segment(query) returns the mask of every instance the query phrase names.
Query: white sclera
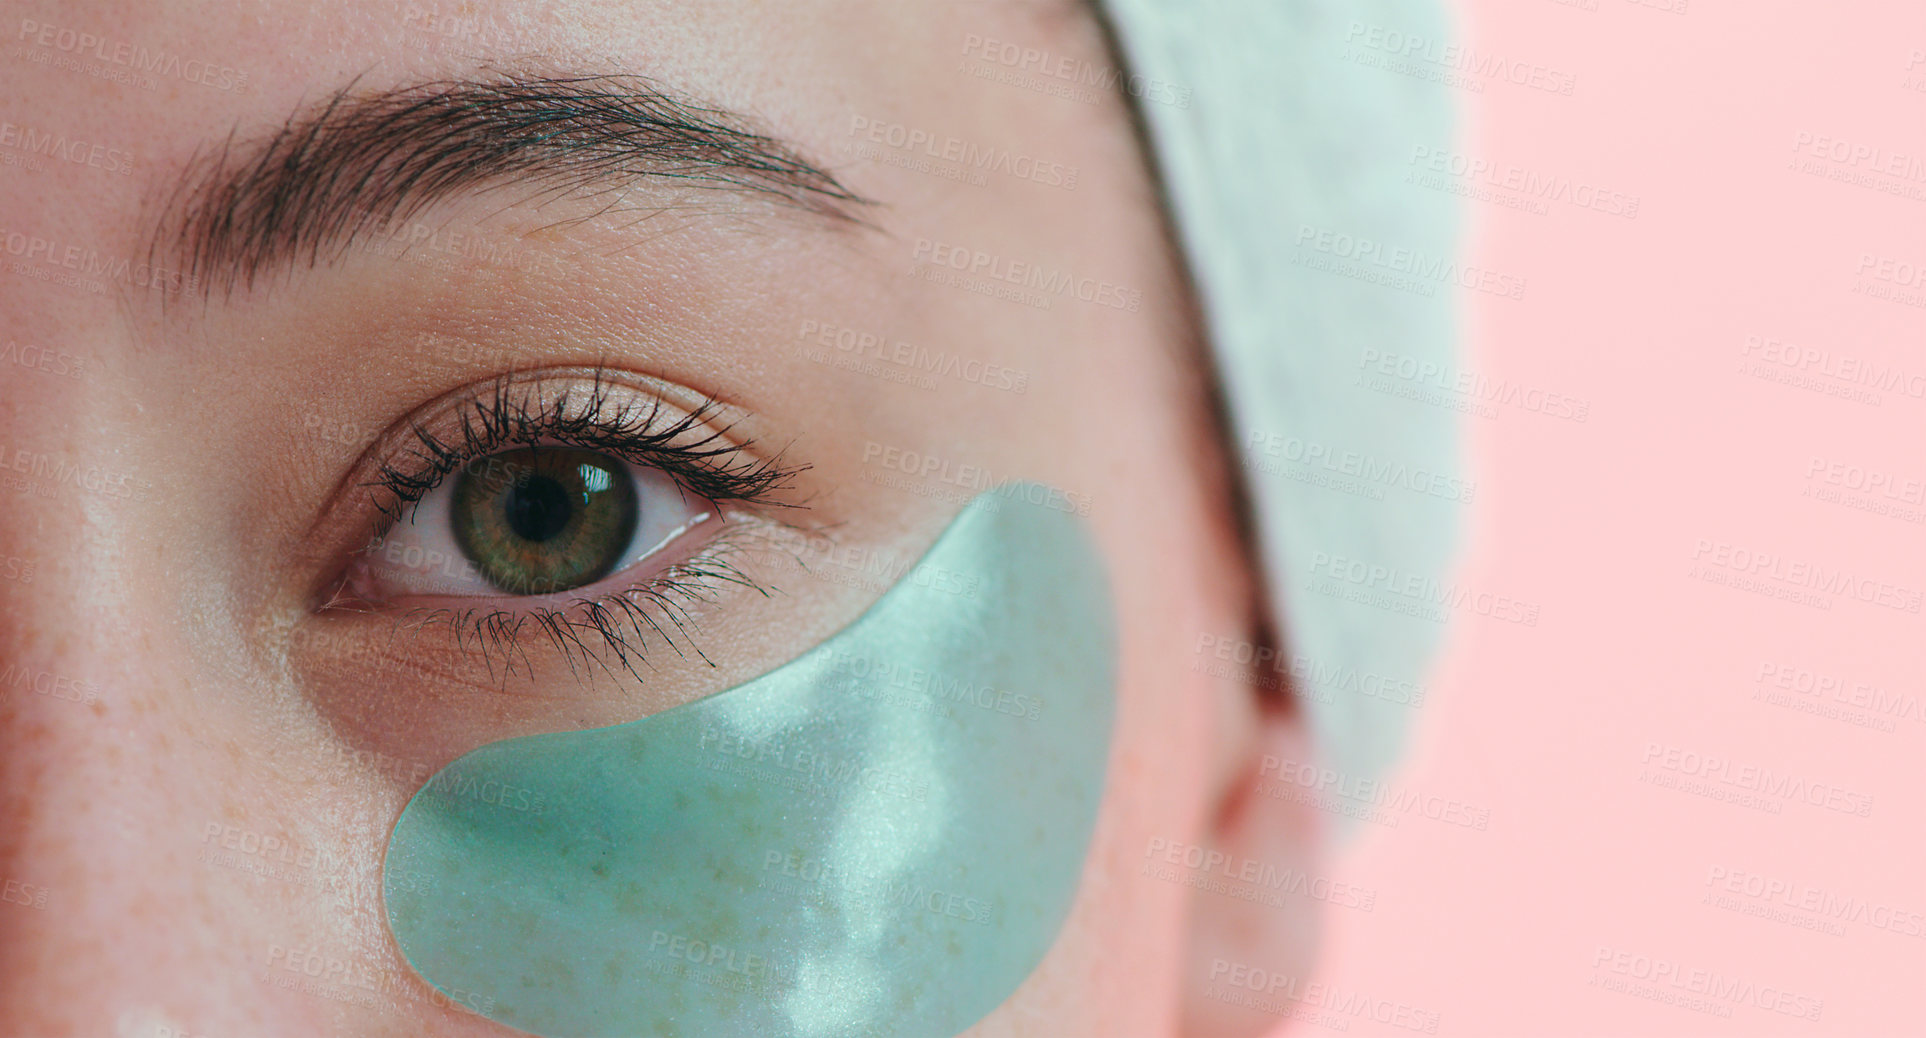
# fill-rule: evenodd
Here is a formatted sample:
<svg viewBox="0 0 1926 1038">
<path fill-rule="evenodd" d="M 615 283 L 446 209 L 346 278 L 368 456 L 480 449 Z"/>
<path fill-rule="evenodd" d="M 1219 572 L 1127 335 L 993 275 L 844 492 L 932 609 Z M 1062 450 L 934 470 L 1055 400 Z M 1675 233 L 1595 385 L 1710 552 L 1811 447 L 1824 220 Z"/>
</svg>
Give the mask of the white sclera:
<svg viewBox="0 0 1926 1038">
<path fill-rule="evenodd" d="M 453 474 L 421 498 L 365 555 L 368 590 L 378 597 L 426 596 L 500 597 L 510 594 L 493 586 L 462 550 L 455 537 L 452 514 L 457 478 Z M 693 528 L 715 517 L 713 507 L 687 491 L 664 471 L 605 456 L 609 466 L 634 483 L 638 508 L 638 527 L 609 574 L 617 575 L 652 556 Z"/>
</svg>

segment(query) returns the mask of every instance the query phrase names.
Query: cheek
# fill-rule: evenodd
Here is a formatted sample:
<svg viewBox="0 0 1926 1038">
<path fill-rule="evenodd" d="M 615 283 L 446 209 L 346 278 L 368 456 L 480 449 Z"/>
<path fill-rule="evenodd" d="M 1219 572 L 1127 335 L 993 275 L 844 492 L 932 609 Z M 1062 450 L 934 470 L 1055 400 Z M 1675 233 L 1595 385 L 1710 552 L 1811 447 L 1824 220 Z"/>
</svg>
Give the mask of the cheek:
<svg viewBox="0 0 1926 1038">
<path fill-rule="evenodd" d="M 1176 984 L 1186 973 L 1190 904 L 1205 895 L 1185 883 L 1190 871 L 1169 865 L 1167 851 L 1210 844 L 1226 770 L 1244 757 L 1256 687 L 1249 680 L 1256 670 L 1219 661 L 1214 647 L 1247 639 L 1246 578 L 1221 523 L 1206 516 L 1191 481 L 1168 443 L 1148 448 L 1146 469 L 1170 472 L 1164 483 L 1176 489 L 1137 509 L 1105 508 L 1098 517 L 1116 576 L 1121 649 L 1117 749 L 1097 860 L 1102 863 L 1105 894 L 1101 906 L 1092 906 L 1093 945 L 1105 961 L 1125 962 L 1128 969 L 1101 970 L 1102 985 L 1122 987 L 1122 977 Z M 1127 1002 L 1139 994 L 1134 990 L 1113 990 L 1109 997 Z"/>
<path fill-rule="evenodd" d="M 1140 511 L 1136 525 L 1117 533 L 1136 549 L 1113 557 L 1119 609 L 1120 671 L 1116 748 L 1093 860 L 1092 893 L 1079 907 L 1096 980 L 1084 979 L 1106 1000 L 1122 1006 L 1146 995 L 1145 989 L 1179 976 L 1189 887 L 1171 879 L 1161 857 L 1166 848 L 1200 843 L 1209 826 L 1210 791 L 1221 754 L 1216 741 L 1226 708 L 1220 700 L 1225 683 L 1210 676 L 1206 660 L 1195 651 L 1201 632 L 1228 635 L 1237 629 L 1235 611 L 1199 582 L 1204 560 L 1192 554 L 1198 538 L 1173 551 L 1144 551 L 1142 544 L 1172 542 L 1172 536 L 1153 533 L 1163 517 Z"/>
<path fill-rule="evenodd" d="M 1116 781 L 1134 784 L 1121 796 L 1132 810 L 1181 829 L 1195 823 L 1217 763 L 1225 686 L 1210 647 L 1244 637 L 1243 577 L 1234 570 L 1216 522 L 1206 522 L 1190 484 L 1193 478 L 1167 443 L 1145 447 L 1141 475 L 1127 484 L 1110 482 L 1119 492 L 1160 485 L 1170 489 L 1125 508 L 1119 500 L 1105 501 L 1095 519 L 1115 576 L 1120 642 L 1119 756 L 1125 763 Z"/>
<path fill-rule="evenodd" d="M 0 755 L 0 788 L 32 793 L 0 804 L 0 879 L 25 879 L 46 895 L 6 918 L 7 944 L 34 952 L 0 971 L 0 1004 L 21 1008 L 50 997 L 76 1016 L 100 1008 L 100 991 L 125 1021 L 165 1005 L 179 1033 L 379 1031 L 376 996 L 406 1006 L 430 993 L 392 953 L 378 916 L 354 909 L 379 888 L 381 846 L 403 791 L 342 754 L 326 726 L 275 706 L 276 685 L 266 676 L 159 636 L 123 615 L 102 642 L 83 652 L 85 674 L 62 675 L 6 706 L 36 731 Z M 252 1024 L 226 1017 L 246 1006 Z M 100 1033 L 89 1023 L 72 1033 Z"/>
</svg>

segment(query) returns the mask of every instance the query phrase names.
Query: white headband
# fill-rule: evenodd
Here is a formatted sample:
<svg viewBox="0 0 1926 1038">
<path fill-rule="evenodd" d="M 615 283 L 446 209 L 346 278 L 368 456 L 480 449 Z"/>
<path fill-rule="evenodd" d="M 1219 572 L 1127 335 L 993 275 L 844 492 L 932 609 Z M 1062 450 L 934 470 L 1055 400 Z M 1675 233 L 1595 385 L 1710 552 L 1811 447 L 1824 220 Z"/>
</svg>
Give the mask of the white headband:
<svg viewBox="0 0 1926 1038">
<path fill-rule="evenodd" d="M 1376 777 L 1395 761 L 1414 713 L 1409 690 L 1421 684 L 1444 629 L 1439 621 L 1396 611 L 1415 603 L 1358 580 L 1356 562 L 1446 584 L 1463 503 L 1410 488 L 1458 476 L 1456 412 L 1446 405 L 1398 397 L 1370 375 L 1387 357 L 1451 369 L 1454 335 L 1453 282 L 1417 274 L 1392 287 L 1384 265 L 1344 260 L 1364 240 L 1446 262 L 1455 257 L 1456 208 L 1450 195 L 1405 183 L 1415 147 L 1449 148 L 1454 124 L 1445 86 L 1396 70 L 1396 56 L 1367 46 L 1373 25 L 1437 41 L 1450 35 L 1440 5 L 1422 0 L 1103 0 L 1133 75 L 1130 83 L 1164 176 L 1179 237 L 1195 278 L 1253 500 L 1255 525 L 1270 595 L 1326 763 L 1350 777 Z"/>
</svg>

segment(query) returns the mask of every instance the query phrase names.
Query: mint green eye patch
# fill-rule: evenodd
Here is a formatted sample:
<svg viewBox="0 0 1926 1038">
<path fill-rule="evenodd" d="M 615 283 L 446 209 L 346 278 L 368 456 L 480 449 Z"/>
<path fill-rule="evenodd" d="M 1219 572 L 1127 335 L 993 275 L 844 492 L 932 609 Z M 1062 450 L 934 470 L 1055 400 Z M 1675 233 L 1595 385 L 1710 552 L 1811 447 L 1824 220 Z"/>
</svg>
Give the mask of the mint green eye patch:
<svg viewBox="0 0 1926 1038">
<path fill-rule="evenodd" d="M 952 1038 L 1004 1002 L 1035 968 L 1056 938 L 1077 888 L 1104 783 L 1114 708 L 1115 634 L 1105 568 L 1079 520 L 1046 506 L 1043 487 L 1017 483 L 972 499 L 912 571 L 847 628 L 788 664 L 739 686 L 625 725 L 493 742 L 452 762 L 411 799 L 388 846 L 383 887 L 389 924 L 403 955 L 428 982 L 481 1015 L 537 1035 L 678 1038 Z"/>
</svg>

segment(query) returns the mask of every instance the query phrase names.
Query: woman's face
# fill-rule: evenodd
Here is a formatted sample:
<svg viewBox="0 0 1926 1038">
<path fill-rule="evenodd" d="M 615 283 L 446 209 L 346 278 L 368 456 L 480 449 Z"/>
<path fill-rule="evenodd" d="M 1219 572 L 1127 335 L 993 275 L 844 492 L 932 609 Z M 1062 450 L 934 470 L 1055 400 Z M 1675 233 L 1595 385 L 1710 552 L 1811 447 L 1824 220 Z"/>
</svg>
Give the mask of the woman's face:
<svg viewBox="0 0 1926 1038">
<path fill-rule="evenodd" d="M 1051 485 L 1086 522 L 1109 570 L 1121 654 L 1110 771 L 1082 883 L 1061 937 L 1032 978 L 970 1035 L 1163 1034 L 1225 1022 L 1202 992 L 1214 961 L 1301 968 L 1309 908 L 1260 909 L 1144 871 L 1153 846 L 1234 847 L 1279 868 L 1304 868 L 1310 822 L 1245 794 L 1259 756 L 1295 747 L 1295 719 L 1234 678 L 1210 677 L 1204 640 L 1251 638 L 1251 601 L 1183 292 L 1121 91 L 1077 82 L 1114 64 L 1086 13 L 1052 4 L 668 5 L 262 4 L 226 14 L 134 4 L 14 15 L 0 30 L 0 263 L 0 446 L 0 663 L 0 877 L 43 893 L 37 905 L 0 904 L 0 1032 L 143 1035 L 500 1033 L 499 1025 L 447 1005 L 399 957 L 382 909 L 382 854 L 398 814 L 427 777 L 469 750 L 513 736 L 616 725 L 741 684 L 819 645 L 876 600 L 979 489 L 1014 478 Z M 635 464 L 644 525 L 629 551 L 591 536 L 564 562 L 487 553 L 486 531 L 450 536 L 461 508 L 452 479 L 420 489 L 431 443 L 465 464 L 463 434 L 506 424 L 558 441 L 564 419 L 597 431 L 642 414 L 701 421 L 709 459 L 655 458 L 671 477 L 707 473 L 706 498 L 682 496 L 647 460 Z M 611 134 L 580 98 L 647 91 L 668 125 Z M 637 606 L 584 612 L 511 593 L 543 586 L 592 588 Z M 567 122 L 572 149 L 531 148 L 535 110 Z M 289 966 L 319 956 L 355 982 L 328 984 Z M 472 114 L 507 96 L 513 118 Z"/>
</svg>

